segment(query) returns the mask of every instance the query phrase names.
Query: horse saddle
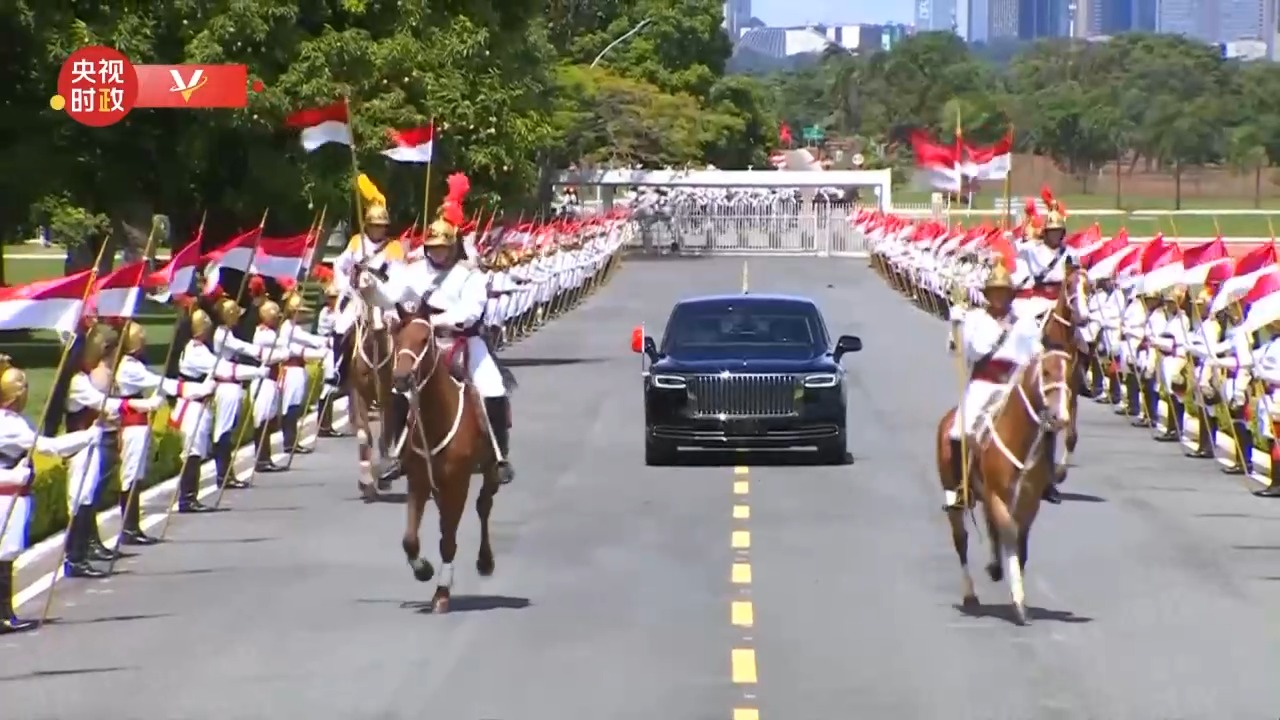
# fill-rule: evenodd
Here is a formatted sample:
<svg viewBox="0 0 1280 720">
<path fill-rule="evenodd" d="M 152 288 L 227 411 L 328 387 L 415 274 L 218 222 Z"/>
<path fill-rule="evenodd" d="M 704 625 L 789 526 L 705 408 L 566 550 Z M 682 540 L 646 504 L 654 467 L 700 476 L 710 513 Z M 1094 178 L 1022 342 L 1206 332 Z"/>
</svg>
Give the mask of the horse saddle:
<svg viewBox="0 0 1280 720">
<path fill-rule="evenodd" d="M 470 381 L 469 368 L 469 361 L 467 343 L 467 337 L 446 332 L 438 335 L 438 340 L 446 368 L 454 379 L 460 382 L 466 382 Z"/>
</svg>

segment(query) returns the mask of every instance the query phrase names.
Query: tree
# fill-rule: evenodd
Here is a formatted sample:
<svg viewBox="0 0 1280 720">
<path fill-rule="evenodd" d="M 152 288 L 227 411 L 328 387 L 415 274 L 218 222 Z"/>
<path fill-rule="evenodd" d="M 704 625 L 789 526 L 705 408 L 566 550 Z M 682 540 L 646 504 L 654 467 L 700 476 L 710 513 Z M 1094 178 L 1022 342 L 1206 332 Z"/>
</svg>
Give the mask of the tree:
<svg viewBox="0 0 1280 720">
<path fill-rule="evenodd" d="M 1229 137 L 1226 158 L 1233 171 L 1237 174 L 1253 173 L 1254 177 L 1254 208 L 1261 208 L 1262 171 L 1271 161 L 1264 142 L 1262 130 L 1252 125 L 1245 125 L 1233 129 Z"/>
</svg>

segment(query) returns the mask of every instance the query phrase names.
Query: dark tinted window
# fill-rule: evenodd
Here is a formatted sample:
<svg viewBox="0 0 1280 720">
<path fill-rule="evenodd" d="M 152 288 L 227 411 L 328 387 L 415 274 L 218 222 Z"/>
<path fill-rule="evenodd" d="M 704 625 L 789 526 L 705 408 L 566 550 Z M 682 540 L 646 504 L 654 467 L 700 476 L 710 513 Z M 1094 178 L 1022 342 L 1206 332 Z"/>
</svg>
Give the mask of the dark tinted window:
<svg viewBox="0 0 1280 720">
<path fill-rule="evenodd" d="M 697 352 L 717 347 L 731 353 L 736 348 L 775 348 L 781 350 L 802 350 L 807 354 L 825 352 L 828 344 L 825 328 L 815 307 L 808 303 L 789 300 L 751 300 L 704 301 L 677 306 L 668 322 L 662 348 L 664 353 L 678 356 L 690 351 Z"/>
</svg>

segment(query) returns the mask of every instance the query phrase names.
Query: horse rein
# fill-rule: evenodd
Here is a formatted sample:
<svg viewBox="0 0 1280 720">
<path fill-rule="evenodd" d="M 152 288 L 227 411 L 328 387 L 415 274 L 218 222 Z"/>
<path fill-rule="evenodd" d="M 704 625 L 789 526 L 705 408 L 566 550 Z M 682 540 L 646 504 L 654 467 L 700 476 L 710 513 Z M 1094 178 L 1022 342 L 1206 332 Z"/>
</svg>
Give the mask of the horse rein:
<svg viewBox="0 0 1280 720">
<path fill-rule="evenodd" d="M 402 355 L 409 357 L 412 363 L 410 371 L 417 381 L 408 392 L 411 408 L 416 406 L 419 393 L 423 391 L 439 369 L 440 349 L 435 339 L 434 328 L 428 320 L 415 316 L 408 325 L 422 324 L 427 327 L 429 340 L 420 352 L 415 352 L 406 348 L 399 349 L 394 356 L 398 359 Z M 430 446 L 425 435 L 425 429 L 415 413 L 410 412 L 410 419 L 417 429 L 416 438 L 419 442 L 410 441 L 410 449 L 425 460 L 428 467 L 428 475 L 434 489 L 430 459 L 442 451 L 452 442 L 460 428 L 465 402 L 466 383 L 460 382 L 450 375 L 449 379 L 457 386 L 459 395 L 458 406 L 450 428 L 441 441 L 434 446 Z M 404 444 L 408 440 L 409 432 L 404 432 L 393 451 L 398 455 L 402 451 Z M 425 376 L 419 378 L 423 362 L 429 360 L 430 367 Z"/>
<path fill-rule="evenodd" d="M 1069 383 L 1065 380 L 1046 383 L 1040 370 L 1045 358 L 1058 357 L 1069 363 L 1071 359 L 1071 354 L 1063 350 L 1049 349 L 1038 355 L 1031 366 L 1035 369 L 1036 381 L 1036 392 L 1041 408 L 1047 408 L 1049 392 L 1057 390 L 1069 395 Z M 984 432 L 1013 466 L 1025 475 L 1026 469 L 1026 461 L 1018 458 L 1006 444 L 995 426 L 995 418 L 1001 414 L 1008 402 L 1007 397 L 996 412 L 988 413 L 984 421 Z M 1017 394 L 1028 417 L 1036 421 L 1040 430 L 1026 458 L 1032 458 L 1049 426 L 1043 411 L 1037 411 L 1032 398 L 1028 395 L 1024 382 L 1018 382 L 1015 387 Z M 1025 367 L 1019 373 L 1025 372 Z"/>
</svg>

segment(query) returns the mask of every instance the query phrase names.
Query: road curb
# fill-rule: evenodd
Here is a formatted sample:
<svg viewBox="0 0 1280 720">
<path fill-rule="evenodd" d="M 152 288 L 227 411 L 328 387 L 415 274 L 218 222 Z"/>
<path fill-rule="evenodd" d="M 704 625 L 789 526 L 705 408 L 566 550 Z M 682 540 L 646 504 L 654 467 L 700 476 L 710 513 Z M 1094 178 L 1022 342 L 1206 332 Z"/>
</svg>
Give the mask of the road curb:
<svg viewBox="0 0 1280 720">
<path fill-rule="evenodd" d="M 65 540 L 65 532 L 59 532 L 31 546 L 15 560 L 14 570 L 17 575 L 44 562 L 52 562 L 61 553 Z M 17 609 L 46 592 L 64 575 L 60 566 L 24 583 L 20 578 L 15 578 L 13 605 Z M 178 476 L 173 476 L 141 492 L 139 500 L 143 507 L 161 497 L 169 498 L 177 490 Z M 253 444 L 248 444 L 235 452 L 232 463 L 238 477 L 244 478 L 249 475 L 254 454 Z M 313 445 L 318 439 L 318 412 L 312 411 L 302 418 L 299 430 L 303 445 Z M 214 462 L 210 460 L 202 464 L 199 495 L 202 499 L 216 493 Z M 166 502 L 166 508 L 146 512 L 142 524 L 145 531 L 166 521 L 171 503 Z M 346 398 L 342 398 L 334 402 L 334 428 L 341 428 L 349 423 Z M 119 507 L 112 507 L 97 514 L 98 522 L 104 526 L 120 517 Z M 103 537 L 105 546 L 115 549 L 118 536 Z M 282 433 L 276 432 L 271 435 L 272 442 L 282 442 Z M 288 453 L 276 453 L 274 459 L 288 459 Z"/>
</svg>

